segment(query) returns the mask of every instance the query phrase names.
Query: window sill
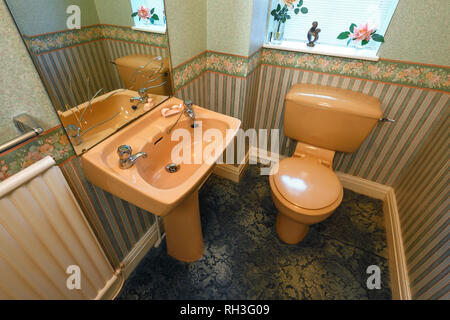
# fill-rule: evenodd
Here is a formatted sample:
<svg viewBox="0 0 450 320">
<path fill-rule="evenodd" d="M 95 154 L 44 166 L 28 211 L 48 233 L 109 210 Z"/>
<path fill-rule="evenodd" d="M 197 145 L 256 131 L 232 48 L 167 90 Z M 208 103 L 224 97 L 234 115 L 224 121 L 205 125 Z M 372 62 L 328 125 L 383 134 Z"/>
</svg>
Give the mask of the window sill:
<svg viewBox="0 0 450 320">
<path fill-rule="evenodd" d="M 163 34 L 167 33 L 166 32 L 166 25 L 162 26 L 156 25 L 150 25 L 148 26 L 133 26 L 132 29 L 133 30 L 147 32 Z"/>
<path fill-rule="evenodd" d="M 297 42 L 283 41 L 281 44 L 277 45 L 269 43 L 265 43 L 262 47 L 266 48 L 282 50 L 300 52 L 314 54 L 357 59 L 373 61 L 378 61 L 379 59 L 375 51 L 353 48 L 347 47 L 329 46 L 331 45 L 318 44 L 314 47 L 308 47 L 305 43 Z"/>
</svg>

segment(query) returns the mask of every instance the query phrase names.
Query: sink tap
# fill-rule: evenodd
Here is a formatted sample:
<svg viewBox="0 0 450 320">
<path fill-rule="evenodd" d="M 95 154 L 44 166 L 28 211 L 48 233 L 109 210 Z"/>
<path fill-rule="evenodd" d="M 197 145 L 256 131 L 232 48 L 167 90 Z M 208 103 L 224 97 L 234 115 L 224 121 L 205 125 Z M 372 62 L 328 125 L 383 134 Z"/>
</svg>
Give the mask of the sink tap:
<svg viewBox="0 0 450 320">
<path fill-rule="evenodd" d="M 191 100 L 187 100 L 183 103 L 184 105 L 183 110 L 180 114 L 178 118 L 171 127 L 167 130 L 167 134 L 170 134 L 173 129 L 179 121 L 180 120 L 182 115 L 184 114 L 188 116 L 192 121 L 194 123 L 196 117 L 195 114 L 194 110 L 192 109 L 193 105 L 193 103 Z"/>
<path fill-rule="evenodd" d="M 128 145 L 122 145 L 120 146 L 119 146 L 117 151 L 119 156 L 119 167 L 122 169 L 127 169 L 133 166 L 139 158 L 147 158 L 147 153 L 145 152 L 140 152 L 134 155 L 132 155 L 132 148 Z"/>
<path fill-rule="evenodd" d="M 195 121 L 195 113 L 192 108 L 193 104 L 194 103 L 190 100 L 188 100 L 184 102 L 185 107 L 184 112 L 192 121 Z"/>
<path fill-rule="evenodd" d="M 130 102 L 138 102 L 139 104 L 141 103 L 145 103 L 147 102 L 149 97 L 147 96 L 149 95 L 143 95 L 139 97 L 134 97 L 130 98 Z"/>
<path fill-rule="evenodd" d="M 138 89 L 139 97 L 134 97 L 130 98 L 130 102 L 135 102 L 135 101 L 139 103 L 146 103 L 148 101 L 149 97 L 147 93 L 141 89 L 139 91 Z"/>
<path fill-rule="evenodd" d="M 78 127 L 74 125 L 68 125 L 65 129 L 67 133 L 70 138 L 71 142 L 76 146 L 80 145 L 82 142 L 81 134 L 80 133 L 81 129 Z"/>
</svg>

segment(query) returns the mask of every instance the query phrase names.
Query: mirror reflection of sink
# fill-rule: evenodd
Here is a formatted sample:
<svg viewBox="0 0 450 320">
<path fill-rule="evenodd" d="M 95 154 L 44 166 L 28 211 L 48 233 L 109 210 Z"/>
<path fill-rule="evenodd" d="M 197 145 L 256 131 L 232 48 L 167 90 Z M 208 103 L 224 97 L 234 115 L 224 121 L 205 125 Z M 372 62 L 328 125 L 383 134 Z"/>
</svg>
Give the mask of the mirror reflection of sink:
<svg viewBox="0 0 450 320">
<path fill-rule="evenodd" d="M 114 133 L 132 120 L 137 118 L 145 113 L 144 104 L 139 105 L 135 102 L 130 102 L 130 98 L 139 96 L 138 92 L 123 89 L 119 89 L 99 96 L 92 101 L 91 106 L 86 102 L 82 104 L 65 111 L 58 111 L 58 114 L 64 127 L 67 128 L 71 125 L 80 128 L 81 143 L 72 143 L 77 154 L 81 154 L 85 150 L 89 149 L 100 141 Z M 155 106 L 168 98 L 167 96 L 149 95 Z M 81 116 L 83 116 L 82 120 L 80 121 Z M 137 105 L 137 108 L 132 107 Z"/>
<path fill-rule="evenodd" d="M 192 128 L 193 122 L 184 114 L 169 135 L 168 131 L 180 115 L 165 118 L 161 116 L 161 109 L 182 103 L 180 99 L 172 98 L 91 149 L 82 156 L 83 168 L 89 181 L 107 191 L 148 211 L 164 217 L 167 247 L 170 255 L 182 261 L 195 261 L 201 257 L 204 249 L 200 221 L 198 202 L 198 190 L 212 172 L 215 162 L 234 138 L 241 124 L 240 120 L 202 108 L 194 106 L 196 128 Z M 118 147 L 125 144 L 130 145 L 134 152 L 147 152 L 147 158 L 139 159 L 133 167 L 124 170 L 119 167 Z M 190 139 L 175 137 L 180 133 L 189 134 Z M 172 158 L 173 151 L 176 157 L 183 157 L 184 161 Z M 181 148 L 181 142 L 185 142 L 185 149 Z M 207 138 L 208 131 L 214 138 Z M 207 160 L 205 155 L 211 155 Z"/>
</svg>

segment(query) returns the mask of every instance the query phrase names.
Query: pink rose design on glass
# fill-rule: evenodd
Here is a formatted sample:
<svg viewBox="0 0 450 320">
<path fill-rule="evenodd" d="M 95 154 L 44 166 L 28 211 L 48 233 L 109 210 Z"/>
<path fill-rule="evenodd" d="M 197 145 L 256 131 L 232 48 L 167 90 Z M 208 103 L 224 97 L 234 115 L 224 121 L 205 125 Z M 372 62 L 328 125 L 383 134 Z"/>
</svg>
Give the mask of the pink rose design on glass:
<svg viewBox="0 0 450 320">
<path fill-rule="evenodd" d="M 150 16 L 150 9 L 143 6 L 140 6 L 142 7 L 138 10 L 137 15 L 140 17 L 138 18 L 144 19 L 148 19 Z"/>
<path fill-rule="evenodd" d="M 134 17 L 138 16 L 140 21 L 141 19 L 146 20 L 147 20 L 151 22 L 152 25 L 153 23 L 154 25 L 155 21 L 159 20 L 159 16 L 156 14 L 155 13 L 155 8 L 153 8 L 151 9 L 144 6 L 140 6 L 142 7 L 136 12 L 132 13 L 132 15 L 130 16 Z"/>
<path fill-rule="evenodd" d="M 362 46 L 366 45 L 372 40 L 383 43 L 384 41 L 384 37 L 376 32 L 377 31 L 375 27 L 368 23 L 358 26 L 353 23 L 350 26 L 349 31 L 341 32 L 337 38 L 343 40 L 348 38 L 347 45 L 349 45 L 351 41 L 361 42 Z"/>
</svg>

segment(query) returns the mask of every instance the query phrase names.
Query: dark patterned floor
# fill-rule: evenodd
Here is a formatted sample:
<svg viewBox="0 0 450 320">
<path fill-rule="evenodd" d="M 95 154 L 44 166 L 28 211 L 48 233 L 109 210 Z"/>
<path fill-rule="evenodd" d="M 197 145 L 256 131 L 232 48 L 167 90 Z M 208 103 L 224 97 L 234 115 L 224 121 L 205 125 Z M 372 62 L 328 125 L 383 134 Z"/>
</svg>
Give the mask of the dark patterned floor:
<svg viewBox="0 0 450 320">
<path fill-rule="evenodd" d="M 126 282 L 117 299 L 310 299 L 391 299 L 386 243 L 381 201 L 372 199 L 346 190 L 342 204 L 327 220 L 311 227 L 305 239 L 297 245 L 288 245 L 278 239 L 275 228 L 276 209 L 271 199 L 268 177 L 259 175 L 259 169 L 253 165 L 246 170 L 240 185 L 213 175 L 200 190 L 200 207 L 205 246 L 204 256 L 195 263 L 180 262 L 167 255 L 165 242 L 158 248 L 151 249 Z M 366 269 L 371 265 L 378 265 L 381 270 L 381 290 L 368 290 L 366 284 L 368 276 Z"/>
</svg>

